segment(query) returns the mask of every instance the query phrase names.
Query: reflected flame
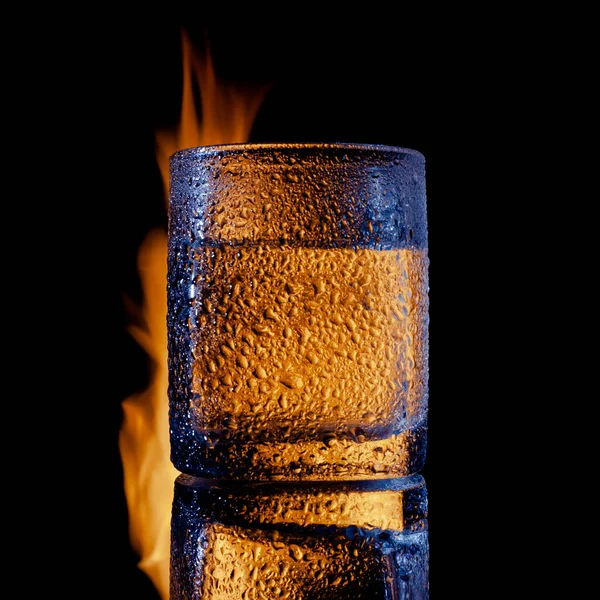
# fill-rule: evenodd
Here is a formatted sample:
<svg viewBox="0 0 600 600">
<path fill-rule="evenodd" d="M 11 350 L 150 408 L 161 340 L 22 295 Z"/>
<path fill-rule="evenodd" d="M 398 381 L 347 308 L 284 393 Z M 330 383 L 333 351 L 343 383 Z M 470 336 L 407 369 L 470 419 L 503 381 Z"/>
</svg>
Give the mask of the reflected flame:
<svg viewBox="0 0 600 600">
<path fill-rule="evenodd" d="M 129 533 L 132 546 L 140 557 L 139 568 L 149 577 L 163 600 L 168 600 L 169 587 L 170 520 L 174 481 L 178 473 L 170 462 L 167 386 L 168 382 L 166 314 L 167 310 L 167 236 L 163 230 L 151 230 L 141 246 L 138 255 L 138 267 L 144 299 L 136 319 L 142 324 L 130 326 L 129 331 L 153 362 L 150 385 L 142 392 L 128 397 L 123 403 L 123 420 L 119 436 L 119 445 L 123 466 L 125 495 L 129 514 Z M 169 157 L 180 149 L 204 145 L 246 142 L 258 110 L 267 92 L 266 86 L 248 88 L 235 83 L 218 81 L 208 46 L 204 54 L 196 53 L 187 35 L 181 32 L 183 83 L 180 123 L 175 131 L 162 131 L 156 133 L 156 156 L 161 172 L 167 203 L 169 179 Z M 194 80 L 200 89 L 202 110 L 199 118 L 194 95 Z"/>
</svg>

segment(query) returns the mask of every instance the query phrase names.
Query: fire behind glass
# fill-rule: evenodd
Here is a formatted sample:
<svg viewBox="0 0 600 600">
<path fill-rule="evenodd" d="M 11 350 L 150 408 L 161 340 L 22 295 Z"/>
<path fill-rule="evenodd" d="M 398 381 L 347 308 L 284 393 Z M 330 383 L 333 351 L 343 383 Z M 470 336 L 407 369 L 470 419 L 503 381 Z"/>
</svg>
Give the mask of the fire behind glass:
<svg viewBox="0 0 600 600">
<path fill-rule="evenodd" d="M 176 469 L 191 476 L 261 481 L 346 480 L 404 477 L 418 472 L 425 462 L 428 400 L 428 262 L 424 156 L 414 150 L 396 147 L 353 144 L 238 144 L 185 149 L 171 156 L 168 267 L 168 330 L 171 457 Z"/>
</svg>

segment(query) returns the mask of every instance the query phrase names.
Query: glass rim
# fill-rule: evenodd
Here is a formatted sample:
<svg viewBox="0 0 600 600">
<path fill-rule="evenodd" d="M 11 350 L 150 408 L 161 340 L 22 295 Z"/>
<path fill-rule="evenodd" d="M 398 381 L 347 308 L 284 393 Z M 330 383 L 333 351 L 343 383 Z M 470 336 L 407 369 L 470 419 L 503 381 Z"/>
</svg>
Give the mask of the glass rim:
<svg viewBox="0 0 600 600">
<path fill-rule="evenodd" d="M 241 142 L 235 143 L 201 145 L 181 149 L 171 154 L 170 159 L 181 158 L 196 155 L 201 156 L 222 153 L 235 153 L 259 150 L 354 150 L 368 152 L 380 152 L 402 154 L 410 154 L 424 159 L 424 155 L 416 149 L 393 145 L 362 143 L 340 142 Z"/>
</svg>

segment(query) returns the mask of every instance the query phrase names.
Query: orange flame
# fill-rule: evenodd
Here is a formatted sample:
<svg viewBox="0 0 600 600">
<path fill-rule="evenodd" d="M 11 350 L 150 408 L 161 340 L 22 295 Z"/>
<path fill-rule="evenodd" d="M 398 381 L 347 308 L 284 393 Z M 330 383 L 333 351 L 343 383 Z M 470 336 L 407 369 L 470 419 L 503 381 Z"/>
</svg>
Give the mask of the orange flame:
<svg viewBox="0 0 600 600">
<path fill-rule="evenodd" d="M 154 367 L 149 388 L 123 401 L 123 420 L 119 436 L 119 446 L 123 465 L 125 494 L 129 515 L 129 533 L 132 546 L 140 557 L 138 566 L 151 580 L 163 600 L 168 600 L 169 590 L 170 520 L 174 481 L 178 473 L 170 462 L 167 386 L 168 379 L 166 315 L 167 239 L 164 230 L 151 230 L 139 250 L 138 265 L 144 299 L 140 312 L 142 325 L 131 325 L 129 331 L 152 360 Z M 238 84 L 221 82 L 217 79 L 208 46 L 204 55 L 195 52 L 187 35 L 182 31 L 183 90 L 180 122 L 176 131 L 156 132 L 157 160 L 162 174 L 166 203 L 168 199 L 169 158 L 175 151 L 194 146 L 246 142 L 254 120 L 268 87 L 245 88 Z M 199 88 L 202 100 L 201 120 L 198 116 L 193 88 L 194 78 Z"/>
</svg>

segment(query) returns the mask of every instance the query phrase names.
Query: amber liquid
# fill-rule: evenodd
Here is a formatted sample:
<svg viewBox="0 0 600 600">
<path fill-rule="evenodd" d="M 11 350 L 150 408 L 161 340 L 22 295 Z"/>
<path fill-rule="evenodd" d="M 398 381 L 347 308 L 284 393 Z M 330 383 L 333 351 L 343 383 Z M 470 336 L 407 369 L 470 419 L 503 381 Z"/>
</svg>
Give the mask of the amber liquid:
<svg viewBox="0 0 600 600">
<path fill-rule="evenodd" d="M 384 436 L 403 426 L 418 412 L 424 391 L 424 320 L 426 314 L 424 280 L 425 261 L 421 254 L 406 250 L 385 251 L 340 249 L 319 250 L 260 246 L 251 248 L 198 248 L 193 254 L 198 266 L 194 319 L 197 324 L 192 333 L 194 410 L 198 427 L 217 431 L 225 426 L 242 438 L 257 439 L 276 431 L 277 439 L 300 439 L 316 432 L 354 435 L 358 427 L 369 438 Z"/>
<path fill-rule="evenodd" d="M 248 460 L 248 453 L 259 453 L 255 462 L 282 473 L 286 464 L 289 476 L 307 474 L 306 465 L 348 464 L 366 464 L 364 474 L 386 472 L 397 454 L 420 442 L 401 438 L 425 421 L 427 394 L 427 258 L 425 252 L 405 249 L 382 251 L 344 248 L 320 249 L 260 245 L 252 246 L 190 247 L 190 273 L 187 291 L 191 306 L 181 348 L 172 354 L 182 363 L 171 366 L 171 373 L 189 364 L 186 396 L 180 400 L 172 414 L 181 419 L 182 430 L 194 430 L 196 437 L 174 442 L 175 454 L 202 447 L 197 456 L 204 468 L 225 460 Z M 200 475 L 212 472 L 189 469 L 193 461 L 186 458 L 175 465 L 184 472 Z M 348 470 L 342 467 L 339 476 Z"/>
</svg>

